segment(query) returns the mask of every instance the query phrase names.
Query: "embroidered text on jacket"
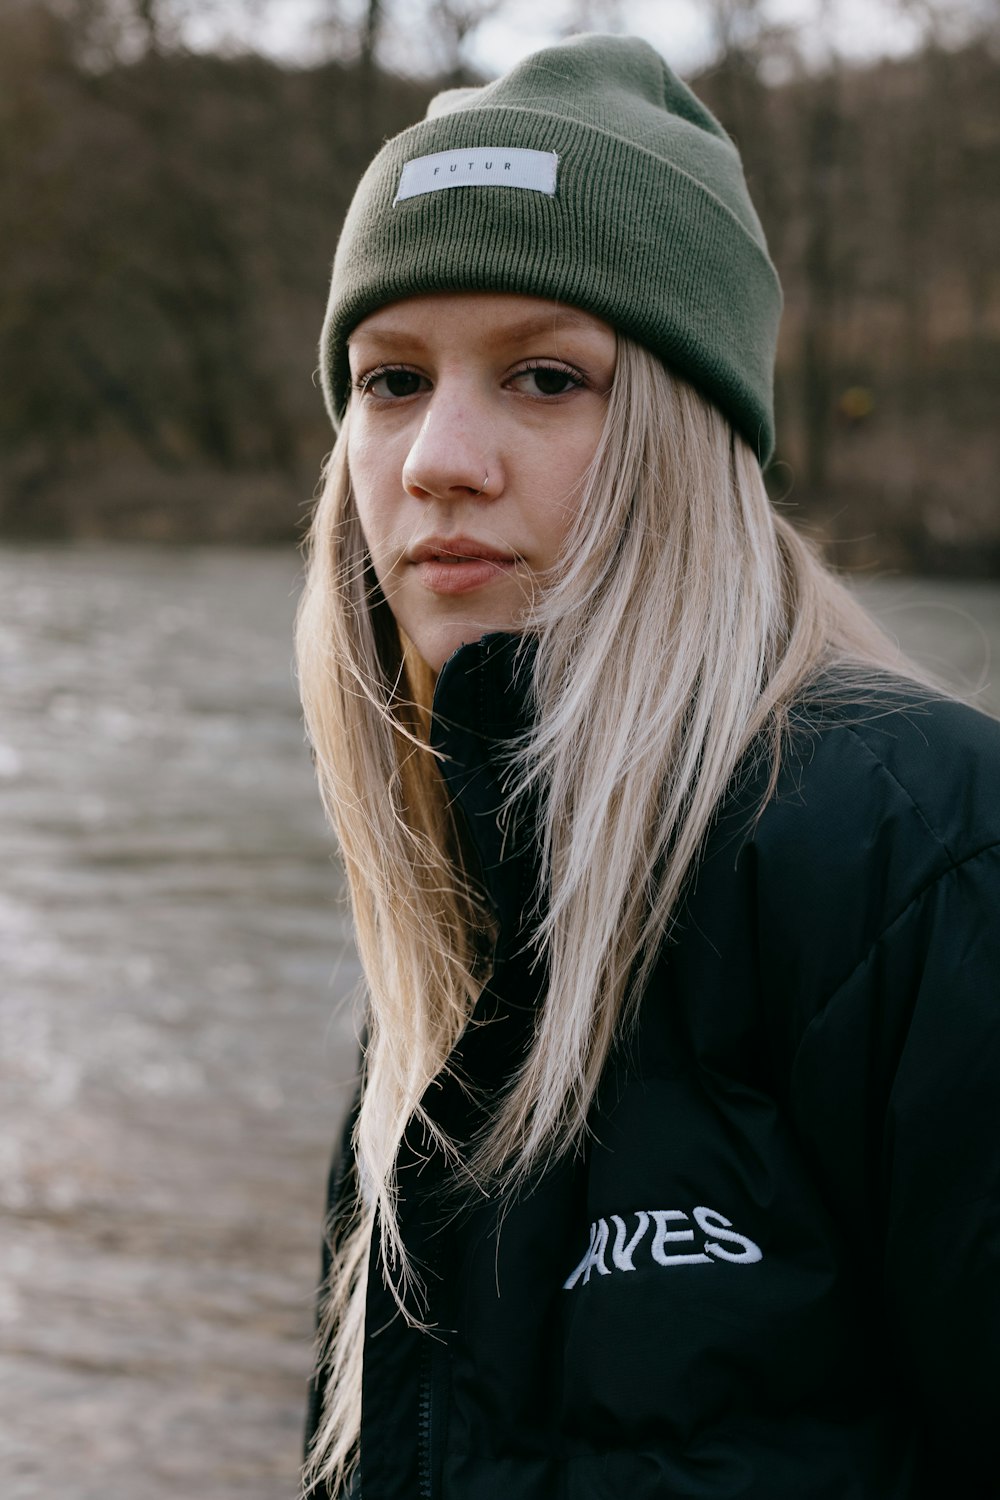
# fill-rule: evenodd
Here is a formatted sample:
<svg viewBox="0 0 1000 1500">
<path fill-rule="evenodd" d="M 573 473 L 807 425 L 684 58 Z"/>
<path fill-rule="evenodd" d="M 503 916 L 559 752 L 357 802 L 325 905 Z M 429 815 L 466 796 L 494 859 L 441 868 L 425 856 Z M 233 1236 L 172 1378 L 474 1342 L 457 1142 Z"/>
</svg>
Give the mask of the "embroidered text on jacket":
<svg viewBox="0 0 1000 1500">
<path fill-rule="evenodd" d="M 641 1210 L 628 1217 L 637 1220 L 633 1233 L 629 1233 L 624 1219 L 615 1213 L 609 1217 L 614 1227 L 614 1239 L 610 1249 L 611 1266 L 607 1264 L 611 1228 L 607 1219 L 601 1218 L 590 1226 L 590 1242 L 583 1259 L 563 1284 L 565 1290 L 573 1289 L 580 1281 L 586 1286 L 593 1270 L 606 1277 L 615 1270 L 627 1272 L 637 1269 L 633 1258 L 640 1249 L 656 1264 L 664 1267 L 724 1262 L 746 1265 L 762 1260 L 762 1251 L 756 1243 L 733 1229 L 730 1221 L 715 1210 L 701 1206 L 693 1208 L 692 1215 L 698 1228 L 705 1237 L 700 1250 L 671 1250 L 668 1246 L 695 1242 L 695 1230 L 690 1227 L 667 1227 L 690 1222 L 689 1215 L 681 1210 Z M 646 1237 L 652 1223 L 653 1234 Z"/>
</svg>

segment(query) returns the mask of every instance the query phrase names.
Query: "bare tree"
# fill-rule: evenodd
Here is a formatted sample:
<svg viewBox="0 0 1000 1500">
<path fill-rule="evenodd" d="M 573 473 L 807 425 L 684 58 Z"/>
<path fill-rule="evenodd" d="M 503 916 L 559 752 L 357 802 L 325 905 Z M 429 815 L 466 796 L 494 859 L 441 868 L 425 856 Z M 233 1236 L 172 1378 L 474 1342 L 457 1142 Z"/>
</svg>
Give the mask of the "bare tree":
<svg viewBox="0 0 1000 1500">
<path fill-rule="evenodd" d="M 567 36 L 586 31 L 618 33 L 625 29 L 626 21 L 624 13 L 623 0 L 576 0 L 570 7 L 568 16 L 559 27 L 560 35 Z"/>
<path fill-rule="evenodd" d="M 427 15 L 438 41 L 446 81 L 455 84 L 463 82 L 468 76 L 467 46 L 475 32 L 486 22 L 504 9 L 505 0 L 436 0 L 429 7 Z"/>
<path fill-rule="evenodd" d="M 367 0 L 364 12 L 361 36 L 360 58 L 363 71 L 370 83 L 375 76 L 378 45 L 384 19 L 384 9 L 383 0 Z"/>
</svg>

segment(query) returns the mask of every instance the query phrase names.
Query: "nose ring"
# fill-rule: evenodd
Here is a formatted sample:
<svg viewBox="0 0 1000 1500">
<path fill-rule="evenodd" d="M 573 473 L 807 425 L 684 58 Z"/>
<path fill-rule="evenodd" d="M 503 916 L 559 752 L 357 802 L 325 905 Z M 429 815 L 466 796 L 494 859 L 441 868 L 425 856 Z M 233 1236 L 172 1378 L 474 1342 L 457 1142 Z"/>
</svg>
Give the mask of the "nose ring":
<svg viewBox="0 0 1000 1500">
<path fill-rule="evenodd" d="M 484 493 L 488 484 L 489 480 L 488 470 L 484 472 L 484 479 L 480 489 L 475 492 L 477 496 Z"/>
</svg>

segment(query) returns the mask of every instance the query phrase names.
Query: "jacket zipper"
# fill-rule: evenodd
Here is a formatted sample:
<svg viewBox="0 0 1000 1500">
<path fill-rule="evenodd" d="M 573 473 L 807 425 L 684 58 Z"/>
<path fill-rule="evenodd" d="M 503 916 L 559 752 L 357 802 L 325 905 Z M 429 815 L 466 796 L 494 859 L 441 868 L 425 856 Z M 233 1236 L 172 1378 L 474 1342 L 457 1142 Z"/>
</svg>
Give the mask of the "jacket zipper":
<svg viewBox="0 0 1000 1500">
<path fill-rule="evenodd" d="M 420 1500 L 432 1500 L 432 1422 L 433 1406 L 432 1369 L 433 1351 L 431 1338 L 425 1333 L 420 1358 L 420 1378 L 418 1412 L 419 1416 L 418 1449 L 418 1476 Z"/>
</svg>

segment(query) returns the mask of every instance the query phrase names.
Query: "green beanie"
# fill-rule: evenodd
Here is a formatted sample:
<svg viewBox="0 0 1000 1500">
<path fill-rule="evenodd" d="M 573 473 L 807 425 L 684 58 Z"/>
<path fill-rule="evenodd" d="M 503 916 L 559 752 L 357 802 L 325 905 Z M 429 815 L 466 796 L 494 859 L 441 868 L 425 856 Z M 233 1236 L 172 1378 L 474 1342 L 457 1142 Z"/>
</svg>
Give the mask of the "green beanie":
<svg viewBox="0 0 1000 1500">
<path fill-rule="evenodd" d="M 424 120 L 386 142 L 358 185 L 338 243 L 320 349 L 320 371 L 326 406 L 336 426 L 346 406 L 350 387 L 346 341 L 353 328 L 376 308 L 399 299 L 437 291 L 507 291 L 548 298 L 585 309 L 645 345 L 715 402 L 766 465 L 774 448 L 773 366 L 782 294 L 758 218 L 749 198 L 737 149 L 722 127 L 649 45 L 639 39 L 590 34 L 535 52 L 494 83 L 438 95 Z"/>
</svg>

